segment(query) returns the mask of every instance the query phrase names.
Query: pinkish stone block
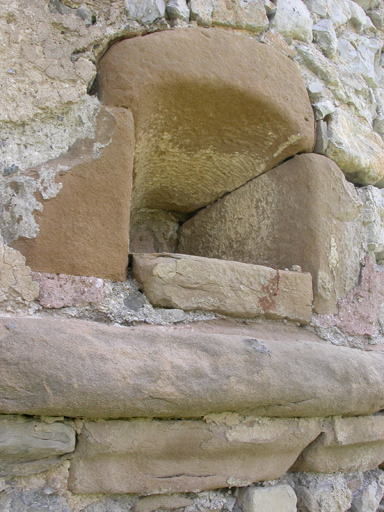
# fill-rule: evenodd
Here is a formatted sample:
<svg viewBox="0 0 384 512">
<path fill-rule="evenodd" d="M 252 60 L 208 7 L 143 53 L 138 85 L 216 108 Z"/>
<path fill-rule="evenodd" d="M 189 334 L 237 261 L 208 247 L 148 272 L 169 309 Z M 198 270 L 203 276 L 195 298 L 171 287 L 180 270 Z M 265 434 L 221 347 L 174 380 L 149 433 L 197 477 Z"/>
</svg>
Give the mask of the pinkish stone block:
<svg viewBox="0 0 384 512">
<path fill-rule="evenodd" d="M 102 300 L 110 288 L 106 282 L 99 278 L 91 277 L 75 276 L 63 274 L 55 275 L 57 274 L 39 273 L 32 273 L 33 280 L 39 284 L 39 301 L 42 306 L 48 308 L 59 308 L 71 306 L 82 306 Z"/>
</svg>

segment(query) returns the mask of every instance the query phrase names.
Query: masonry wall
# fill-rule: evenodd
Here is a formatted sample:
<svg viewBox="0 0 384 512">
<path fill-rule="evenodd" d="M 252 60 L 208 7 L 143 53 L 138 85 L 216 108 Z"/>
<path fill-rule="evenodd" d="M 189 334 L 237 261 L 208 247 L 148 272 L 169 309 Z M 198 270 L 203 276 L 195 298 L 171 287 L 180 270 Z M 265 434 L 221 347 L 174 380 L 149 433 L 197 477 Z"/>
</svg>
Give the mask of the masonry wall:
<svg viewBox="0 0 384 512">
<path fill-rule="evenodd" d="M 56 512 L 151 512 L 156 510 L 246 512 L 373 512 L 382 509 L 384 449 L 384 201 L 384 119 L 383 58 L 384 6 L 381 0 L 257 0 L 245 1 L 171 0 L 96 0 L 3 0 L 0 9 L 1 81 L 0 126 L 0 511 L 49 510 Z"/>
</svg>

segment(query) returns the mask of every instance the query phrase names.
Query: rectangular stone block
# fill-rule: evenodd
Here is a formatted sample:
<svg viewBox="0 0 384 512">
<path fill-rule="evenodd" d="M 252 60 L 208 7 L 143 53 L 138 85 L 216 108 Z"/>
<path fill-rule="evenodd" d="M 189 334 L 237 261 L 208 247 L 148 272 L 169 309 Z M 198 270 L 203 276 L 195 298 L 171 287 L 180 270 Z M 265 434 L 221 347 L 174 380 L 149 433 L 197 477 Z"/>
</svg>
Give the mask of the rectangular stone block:
<svg viewBox="0 0 384 512">
<path fill-rule="evenodd" d="M 309 322 L 312 310 L 312 287 L 310 274 L 277 270 L 262 266 L 202 257 L 162 253 L 164 254 L 133 254 L 133 275 L 142 285 L 143 289 L 151 303 L 156 306 L 193 310 L 214 311 L 218 313 L 236 317 L 251 318 L 262 316 L 274 319 L 288 319 L 305 324 Z"/>
<path fill-rule="evenodd" d="M 280 484 L 268 487 L 252 487 L 244 489 L 240 491 L 237 503 L 243 512 L 260 512 L 264 511 L 283 512 L 296 512 L 297 510 L 296 506 L 297 500 L 294 490 L 288 485 L 283 485 Z"/>
<path fill-rule="evenodd" d="M 250 417 L 242 419 L 236 415 L 223 414 L 210 416 L 206 422 L 193 420 L 169 421 L 144 421 L 140 420 L 126 421 L 86 422 L 80 435 L 74 457 L 71 463 L 69 483 L 72 491 L 76 493 L 115 493 L 168 494 L 182 492 L 192 492 L 234 486 L 245 486 L 257 481 L 276 479 L 286 472 L 300 453 L 320 432 L 320 421 L 316 419 L 275 419 Z"/>
<path fill-rule="evenodd" d="M 343 472 L 347 473 L 374 469 L 384 461 L 384 414 L 379 414 L 367 417 L 333 418 L 324 424 L 323 433 L 309 446 L 305 449 L 296 462 L 293 468 L 294 471 L 302 471 L 328 473 Z"/>
</svg>

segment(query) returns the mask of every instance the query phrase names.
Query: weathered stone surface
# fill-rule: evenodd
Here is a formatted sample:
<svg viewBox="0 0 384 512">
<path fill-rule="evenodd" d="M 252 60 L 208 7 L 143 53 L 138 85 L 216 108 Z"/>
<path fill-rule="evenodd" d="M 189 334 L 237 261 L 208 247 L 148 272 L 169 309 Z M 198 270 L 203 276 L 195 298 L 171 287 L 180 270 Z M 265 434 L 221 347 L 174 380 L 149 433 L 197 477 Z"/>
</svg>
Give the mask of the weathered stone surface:
<svg viewBox="0 0 384 512">
<path fill-rule="evenodd" d="M 96 418 L 156 417 L 161 418 L 199 418 L 206 414 L 230 411 L 263 416 L 286 417 L 318 417 L 336 415 L 369 415 L 384 408 L 384 354 L 360 351 L 321 342 L 259 340 L 242 335 L 201 333 L 181 326 L 161 327 L 141 326 L 129 327 L 116 327 L 76 320 L 12 318 L 1 320 L 0 370 L 2 377 L 0 384 L 0 413 Z"/>
<path fill-rule="evenodd" d="M 178 241 L 179 220 L 171 212 L 167 212 L 163 210 L 141 210 L 133 214 L 130 219 L 130 234 L 129 247 L 131 253 L 143 253 L 176 252 Z"/>
<path fill-rule="evenodd" d="M 270 26 L 286 37 L 291 37 L 303 41 L 312 42 L 312 27 L 313 23 L 309 12 L 305 4 L 300 0 L 279 0 L 277 3 L 277 7 L 276 12 L 272 18 Z"/>
<path fill-rule="evenodd" d="M 165 5 L 163 0 L 142 0 L 138 1 L 130 0 L 125 0 L 125 6 L 129 16 L 133 19 L 141 23 L 145 24 L 153 22 L 159 18 L 163 18 L 165 14 Z"/>
<path fill-rule="evenodd" d="M 166 7 L 166 11 L 167 17 L 171 20 L 175 20 L 179 19 L 188 22 L 190 18 L 190 11 L 185 0 L 168 0 Z"/>
<path fill-rule="evenodd" d="M 177 254 L 133 254 L 133 275 L 142 285 L 144 291 L 151 303 L 156 306 L 194 310 L 212 311 L 231 316 L 249 318 L 260 316 L 277 319 L 287 319 L 300 322 L 304 324 L 309 323 L 312 311 L 312 283 L 310 274 L 275 270 L 271 268 L 231 261 Z"/>
<path fill-rule="evenodd" d="M 350 512 L 376 512 L 380 511 L 379 506 L 384 494 L 384 472 L 377 470 L 367 472 L 364 476 L 363 484 L 357 493 L 353 496 L 353 500 L 351 505 Z"/>
<path fill-rule="evenodd" d="M 4 492 L 0 494 L 0 510 L 8 512 L 40 512 L 44 511 L 61 512 L 72 512 L 68 505 L 67 501 L 63 496 L 51 495 L 47 495 L 41 490 L 28 490 L 16 489 L 12 492 L 8 493 Z"/>
<path fill-rule="evenodd" d="M 295 493 L 290 485 L 283 485 L 280 484 L 269 487 L 252 487 L 241 490 L 237 502 L 243 512 L 258 512 L 264 510 L 270 510 L 274 512 L 296 512 L 297 510 L 296 506 L 297 500 Z"/>
<path fill-rule="evenodd" d="M 112 46 L 100 61 L 98 82 L 103 103 L 132 108 L 135 124 L 135 178 L 133 196 L 133 208 L 155 208 L 188 212 L 206 205 L 297 152 L 311 151 L 314 143 L 313 115 L 302 79 L 296 66 L 292 61 L 271 48 L 243 35 L 220 30 L 191 29 L 168 31 L 119 42 Z"/>
<path fill-rule="evenodd" d="M 25 258 L 17 251 L 4 244 L 0 233 L 0 308 L 9 306 L 13 303 L 20 305 L 24 305 L 36 299 L 39 294 L 39 286 L 32 279 L 30 268 L 25 265 Z"/>
<path fill-rule="evenodd" d="M 342 169 L 348 180 L 361 185 L 367 185 L 372 184 L 382 188 L 383 184 L 384 170 L 384 145 L 383 141 L 379 135 L 371 130 L 367 124 L 363 122 L 359 122 L 355 116 L 351 115 L 345 110 L 338 108 L 332 115 L 328 125 L 328 129 L 329 145 L 325 154 L 330 158 Z"/>
<path fill-rule="evenodd" d="M 0 416 L 0 476 L 3 477 L 28 475 L 44 471 L 68 458 L 75 449 L 75 432 L 70 426 L 59 423 L 48 424 L 40 421 L 11 416 Z"/>
<path fill-rule="evenodd" d="M 307 471 L 317 473 L 334 473 L 339 472 L 350 473 L 358 471 L 364 471 L 377 468 L 384 460 L 384 415 L 379 415 L 367 417 L 345 418 L 334 418 L 324 424 L 322 434 L 303 451 L 293 466 L 292 471 Z"/>
<path fill-rule="evenodd" d="M 193 501 L 190 497 L 175 495 L 154 495 L 141 498 L 135 507 L 135 512 L 152 512 L 159 509 L 164 510 L 168 510 L 184 508 L 193 505 Z"/>
<path fill-rule="evenodd" d="M 320 431 L 320 421 L 316 419 L 284 419 L 246 418 L 242 421 L 234 419 L 227 424 L 225 415 L 208 424 L 202 421 L 113 421 L 98 423 L 86 423 L 79 437 L 75 454 L 70 467 L 69 487 L 75 493 L 113 493 L 168 494 L 176 492 L 190 492 L 236 486 L 244 486 L 256 481 L 277 479 L 286 472 L 300 452 Z"/>
<path fill-rule="evenodd" d="M 180 230 L 179 252 L 223 259 L 228 259 L 269 266 L 282 269 L 300 265 L 303 271 L 312 273 L 316 312 L 337 312 L 337 300 L 345 296 L 356 283 L 360 268 L 360 224 L 361 204 L 353 186 L 347 182 L 339 168 L 330 160 L 320 155 L 311 154 L 297 156 L 265 174 L 253 180 L 200 212 L 184 224 Z"/>
<path fill-rule="evenodd" d="M 133 157 L 133 123 L 131 113 L 125 109 L 111 108 L 103 108 L 98 115 L 98 129 L 93 140 L 80 141 L 66 154 L 34 170 L 32 176 L 55 174 L 58 169 L 59 182 L 42 197 L 43 210 L 35 215 L 39 226 L 39 232 L 35 239 L 21 238 L 11 244 L 24 255 L 28 264 L 35 271 L 99 277 L 116 280 L 125 280 L 127 263 L 131 177 Z"/>
<path fill-rule="evenodd" d="M 336 54 L 338 49 L 338 42 L 335 30 L 334 30 L 332 22 L 330 19 L 321 19 L 317 24 L 313 26 L 313 34 L 314 40 L 319 46 L 325 56 L 329 58 L 333 58 Z"/>
<path fill-rule="evenodd" d="M 63 274 L 58 275 L 38 273 L 32 273 L 33 280 L 39 285 L 39 295 L 38 299 L 40 304 L 47 308 L 58 308 L 76 306 L 83 306 L 93 302 L 97 302 L 103 299 L 105 295 L 110 289 L 102 279 L 89 277 L 70 276 Z"/>
<path fill-rule="evenodd" d="M 268 27 L 269 23 L 264 5 L 264 0 L 239 0 L 235 2 L 229 2 L 225 0 L 216 0 L 213 6 L 212 17 L 212 24 L 226 26 L 239 29 L 249 30 L 257 33 L 261 33 Z"/>
</svg>

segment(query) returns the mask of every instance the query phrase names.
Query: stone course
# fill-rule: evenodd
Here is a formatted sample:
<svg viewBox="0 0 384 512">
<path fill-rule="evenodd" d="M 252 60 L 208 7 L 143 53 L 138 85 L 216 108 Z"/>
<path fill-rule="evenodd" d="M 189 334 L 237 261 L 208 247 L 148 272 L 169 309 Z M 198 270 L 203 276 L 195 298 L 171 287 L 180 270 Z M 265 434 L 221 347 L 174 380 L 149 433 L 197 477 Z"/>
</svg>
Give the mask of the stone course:
<svg viewBox="0 0 384 512">
<path fill-rule="evenodd" d="M 309 323 L 312 310 L 312 284 L 310 274 L 282 271 L 256 265 L 177 254 L 133 254 L 133 275 L 141 284 L 146 295 L 152 304 L 156 306 L 192 310 L 212 311 L 230 316 L 249 318 L 260 316 L 275 319 L 286 319 L 304 324 Z"/>
</svg>

